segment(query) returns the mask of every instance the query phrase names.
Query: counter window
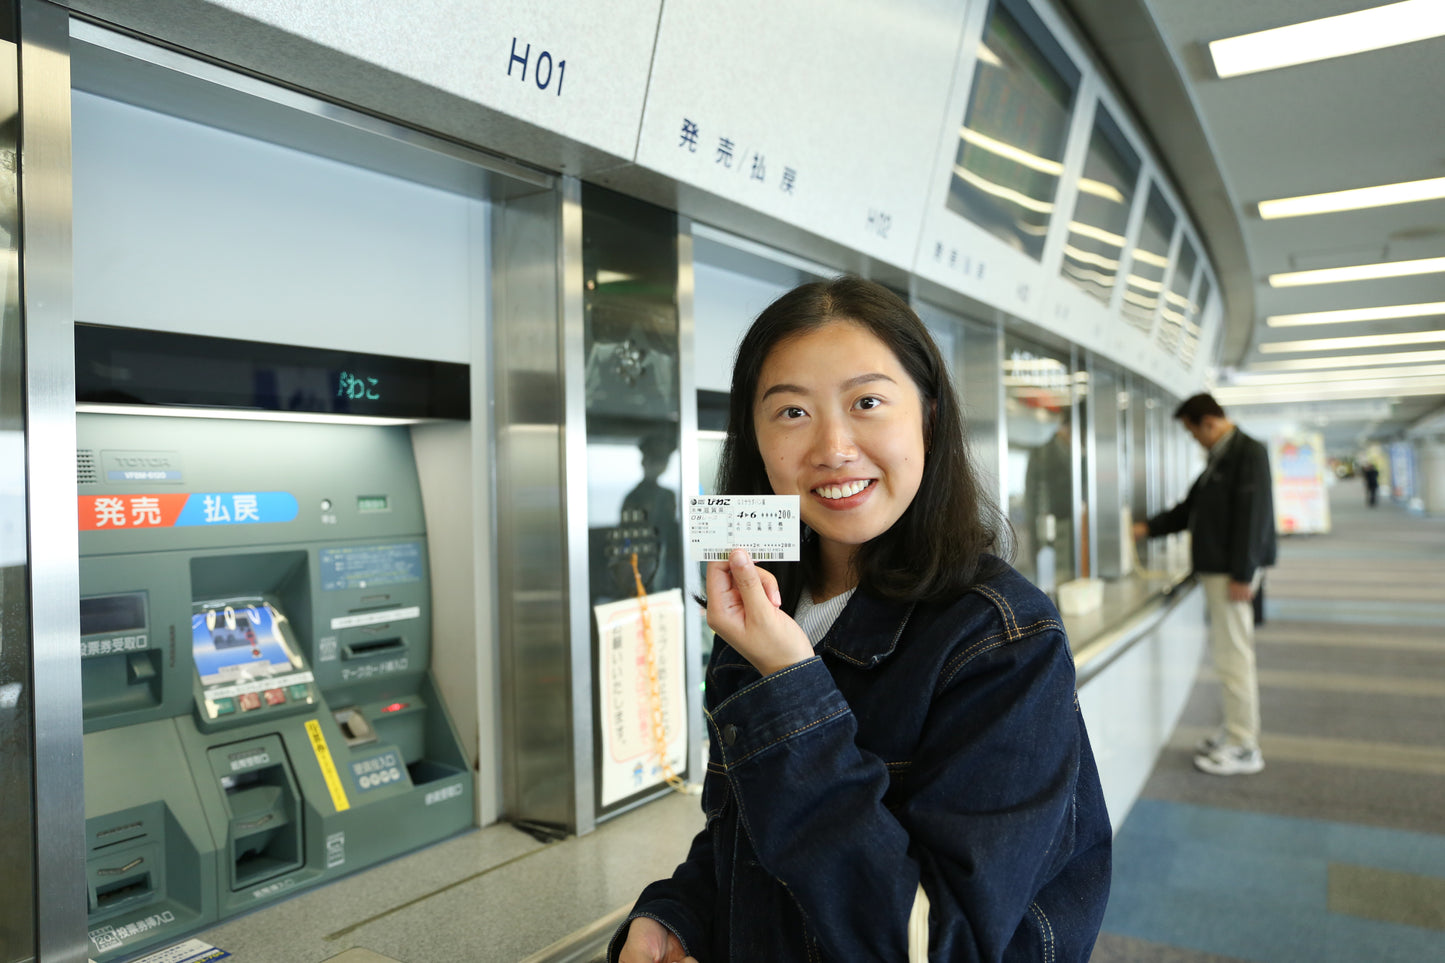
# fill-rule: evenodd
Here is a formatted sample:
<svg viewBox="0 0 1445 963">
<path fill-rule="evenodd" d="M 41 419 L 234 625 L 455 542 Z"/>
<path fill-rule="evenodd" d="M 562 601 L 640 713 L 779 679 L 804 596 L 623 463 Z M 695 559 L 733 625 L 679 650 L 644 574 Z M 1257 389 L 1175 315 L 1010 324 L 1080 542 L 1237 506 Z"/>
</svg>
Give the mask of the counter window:
<svg viewBox="0 0 1445 963">
<path fill-rule="evenodd" d="M 1212 289 L 1208 276 L 1200 278 L 1198 295 L 1190 304 L 1184 323 L 1179 355 L 1185 367 L 1192 366 L 1198 350 L 1201 333 L 1200 321 L 1212 295 Z"/>
<path fill-rule="evenodd" d="M 1146 333 L 1151 331 L 1163 290 L 1163 283 L 1169 263 L 1168 255 L 1176 221 L 1176 216 L 1157 186 L 1151 186 L 1139 240 L 1133 252 L 1122 305 L 1124 317 L 1128 322 Z"/>
<path fill-rule="evenodd" d="M 1194 306 L 1188 297 L 1192 287 L 1198 261 L 1194 245 L 1186 238 L 1182 241 L 1174 273 L 1160 315 L 1160 323 L 1157 335 L 1157 342 L 1162 350 L 1169 354 L 1181 354 L 1185 326 L 1195 313 Z"/>
<path fill-rule="evenodd" d="M 1006 336 L 1004 374 L 1008 469 L 1007 511 L 1017 538 L 1016 564 L 1020 571 L 1047 590 L 1075 577 L 1075 473 L 1074 376 L 1068 356 Z"/>
<path fill-rule="evenodd" d="M 1079 73 L 1030 8 L 1022 3 L 996 2 L 980 45 L 970 100 L 961 129 L 947 200 L 948 208 L 975 223 L 1036 260 L 1040 260 L 1054 205 Z"/>
<path fill-rule="evenodd" d="M 1069 222 L 1061 273 L 1087 293 L 1106 305 L 1110 303 L 1117 280 L 1140 167 L 1139 157 L 1101 103 L 1097 110 L 1083 171 L 1078 183 L 1073 220 Z"/>
</svg>

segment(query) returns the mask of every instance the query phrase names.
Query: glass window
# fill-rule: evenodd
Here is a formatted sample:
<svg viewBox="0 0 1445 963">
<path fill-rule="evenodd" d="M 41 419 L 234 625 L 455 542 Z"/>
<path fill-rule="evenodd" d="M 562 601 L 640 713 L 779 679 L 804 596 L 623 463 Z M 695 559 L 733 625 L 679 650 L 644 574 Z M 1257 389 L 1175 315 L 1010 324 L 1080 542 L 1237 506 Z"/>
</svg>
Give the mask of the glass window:
<svg viewBox="0 0 1445 963">
<path fill-rule="evenodd" d="M 1061 273 L 1092 296 L 1108 306 L 1118 278 L 1122 253 L 1140 167 L 1140 159 L 1106 109 L 1099 104 L 1082 175 L 1079 181 L 1073 220 L 1069 222 Z"/>
<path fill-rule="evenodd" d="M 959 140 L 947 200 L 948 207 L 1036 260 L 1040 260 L 1054 204 L 1079 73 L 1029 6 L 996 1 L 978 52 L 977 68 Z"/>
<path fill-rule="evenodd" d="M 997 329 L 961 319 L 951 313 L 924 303 L 916 303 L 915 308 L 933 335 L 948 366 L 956 396 L 962 408 L 969 454 L 981 485 L 996 504 L 1000 498 L 999 473 L 999 337 Z"/>
<path fill-rule="evenodd" d="M 1045 590 L 1052 591 L 1056 583 L 1074 578 L 1075 513 L 1074 484 L 1076 444 L 1073 431 L 1074 380 L 1068 353 L 1055 351 L 1006 335 L 1004 369 L 1007 452 L 1007 513 L 1017 536 L 1016 567 Z"/>
<path fill-rule="evenodd" d="M 1188 296 L 1192 287 L 1198 261 L 1194 245 L 1186 238 L 1182 241 L 1175 270 L 1160 315 L 1160 322 L 1156 338 L 1158 344 L 1167 354 L 1179 354 L 1182 348 L 1185 325 L 1193 312 Z"/>
<path fill-rule="evenodd" d="M 1180 357 L 1186 367 L 1193 365 L 1198 349 L 1201 332 L 1199 321 L 1207 308 L 1212 294 L 1212 287 L 1207 275 L 1200 278 L 1198 297 L 1189 303 L 1184 324 L 1180 349 Z"/>
<path fill-rule="evenodd" d="M 1132 254 L 1132 260 L 1123 299 L 1123 315 L 1128 322 L 1146 333 L 1151 331 L 1163 289 L 1163 281 L 1169 264 L 1168 255 L 1176 220 L 1176 216 L 1157 186 L 1151 186 L 1139 240 Z"/>
</svg>

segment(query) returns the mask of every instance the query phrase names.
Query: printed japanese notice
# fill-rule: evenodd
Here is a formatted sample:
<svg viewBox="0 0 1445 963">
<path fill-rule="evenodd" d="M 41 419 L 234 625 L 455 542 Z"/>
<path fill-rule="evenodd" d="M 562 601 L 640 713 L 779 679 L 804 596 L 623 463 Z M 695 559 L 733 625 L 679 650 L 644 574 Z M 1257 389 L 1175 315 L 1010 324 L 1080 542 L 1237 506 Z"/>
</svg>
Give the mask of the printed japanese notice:
<svg viewBox="0 0 1445 963">
<path fill-rule="evenodd" d="M 602 734 L 601 771 L 601 803 L 604 807 L 664 782 L 664 772 L 658 746 L 664 744 L 668 765 L 681 776 L 686 764 L 687 729 L 683 627 L 684 603 L 679 589 L 594 606 L 598 630 L 598 692 L 599 722 Z"/>
<path fill-rule="evenodd" d="M 798 561 L 801 543 L 800 532 L 799 497 L 795 495 L 724 495 L 689 498 L 688 557 L 695 561 L 725 561 L 733 549 L 744 548 L 756 562 Z"/>
</svg>

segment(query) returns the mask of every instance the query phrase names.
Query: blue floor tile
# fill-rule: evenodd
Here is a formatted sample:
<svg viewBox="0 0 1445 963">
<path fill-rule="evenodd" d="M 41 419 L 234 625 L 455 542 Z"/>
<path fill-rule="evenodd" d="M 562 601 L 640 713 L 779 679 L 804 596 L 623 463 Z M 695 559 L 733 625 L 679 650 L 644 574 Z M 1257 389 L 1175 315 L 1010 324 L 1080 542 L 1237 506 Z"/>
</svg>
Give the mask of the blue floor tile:
<svg viewBox="0 0 1445 963">
<path fill-rule="evenodd" d="M 1445 836 L 1141 799 L 1129 814 L 1116 839 L 1114 883 L 1104 926 L 1106 932 L 1262 963 L 1328 963 L 1367 960 L 1445 960 L 1445 932 L 1334 914 L 1328 911 L 1328 864 L 1338 862 L 1445 878 Z"/>
</svg>

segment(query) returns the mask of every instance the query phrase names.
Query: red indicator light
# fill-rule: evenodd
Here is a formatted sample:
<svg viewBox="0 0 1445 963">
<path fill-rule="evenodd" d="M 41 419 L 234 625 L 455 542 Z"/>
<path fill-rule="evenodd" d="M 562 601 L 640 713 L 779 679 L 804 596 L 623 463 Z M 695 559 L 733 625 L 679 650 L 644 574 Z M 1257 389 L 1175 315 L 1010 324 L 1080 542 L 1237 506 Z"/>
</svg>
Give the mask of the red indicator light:
<svg viewBox="0 0 1445 963">
<path fill-rule="evenodd" d="M 398 702 L 385 706 L 380 710 L 384 713 L 390 713 L 402 710 L 408 707 L 408 703 L 399 702 Z"/>
</svg>

